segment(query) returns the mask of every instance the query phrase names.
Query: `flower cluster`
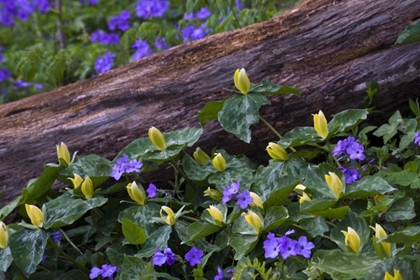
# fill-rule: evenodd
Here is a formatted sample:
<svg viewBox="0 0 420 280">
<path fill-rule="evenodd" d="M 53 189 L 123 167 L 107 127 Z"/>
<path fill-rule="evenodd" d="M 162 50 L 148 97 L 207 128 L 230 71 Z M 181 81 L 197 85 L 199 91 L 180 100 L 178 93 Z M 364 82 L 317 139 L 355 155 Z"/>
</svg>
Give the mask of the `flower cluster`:
<svg viewBox="0 0 420 280">
<path fill-rule="evenodd" d="M 148 56 L 153 53 L 153 51 L 146 40 L 139 39 L 134 42 L 134 43 L 131 47 L 131 48 L 136 50 L 132 58 L 133 61 L 140 59 L 144 57 Z"/>
<path fill-rule="evenodd" d="M 62 236 L 60 232 L 61 231 L 57 231 L 53 233 L 52 233 L 51 237 L 58 245 L 61 242 Z"/>
<path fill-rule="evenodd" d="M 343 154 L 347 155 L 352 160 L 364 160 L 367 158 L 364 154 L 364 146 L 359 143 L 355 138 L 351 136 L 343 140 L 339 140 L 336 146 L 333 150 L 333 155 L 336 157 L 340 156 Z"/>
<path fill-rule="evenodd" d="M 192 266 L 194 266 L 198 264 L 201 264 L 204 253 L 203 251 L 196 248 L 197 247 L 193 247 L 186 253 L 185 258 L 190 264 Z"/>
<path fill-rule="evenodd" d="M 115 33 L 106 33 L 105 31 L 101 30 L 95 30 L 91 35 L 91 41 L 92 43 L 96 42 L 104 44 L 118 44 L 120 39 L 119 40 L 119 35 Z"/>
<path fill-rule="evenodd" d="M 162 252 L 160 249 L 156 249 L 152 261 L 153 265 L 161 266 L 166 263 L 166 264 L 171 265 L 175 262 L 176 258 L 175 254 L 172 251 L 169 247 L 166 247 Z"/>
<path fill-rule="evenodd" d="M 118 270 L 118 268 L 117 267 L 110 264 L 103 264 L 101 268 L 95 267 L 92 268 L 89 275 L 89 279 L 94 279 L 100 276 L 103 278 L 113 279 L 114 275 Z"/>
<path fill-rule="evenodd" d="M 95 61 L 95 65 L 94 68 L 97 73 L 100 74 L 107 72 L 107 71 L 111 70 L 116 55 L 110 52 L 107 52 L 103 55 L 98 57 L 99 58 Z"/>
<path fill-rule="evenodd" d="M 120 15 L 115 16 L 111 17 L 108 23 L 108 28 L 111 30 L 115 30 L 117 27 L 120 31 L 124 31 L 123 32 L 129 29 L 130 27 L 130 25 L 129 20 L 131 15 L 129 10 L 123 10 Z"/>
<path fill-rule="evenodd" d="M 262 202 L 260 198 L 256 194 L 251 192 L 248 190 L 244 190 L 243 192 L 239 192 L 240 188 L 240 178 L 238 181 L 233 183 L 225 188 L 223 192 L 222 201 L 225 204 L 229 202 L 230 200 L 235 199 L 237 200 L 236 204 L 240 206 L 241 209 L 245 210 L 249 205 L 254 204 L 260 207 L 262 207 Z"/>
<path fill-rule="evenodd" d="M 196 27 L 191 24 L 189 24 L 181 30 L 181 35 L 183 39 L 183 42 L 187 42 L 204 38 L 205 37 L 209 34 L 210 30 L 207 28 L 205 23 L 203 23 Z"/>
<path fill-rule="evenodd" d="M 414 139 L 414 143 L 418 145 L 419 147 L 420 145 L 420 131 L 419 131 L 415 134 Z"/>
<path fill-rule="evenodd" d="M 362 175 L 358 173 L 357 169 L 355 168 L 350 168 L 341 167 L 337 168 L 340 169 L 344 175 L 346 184 L 350 184 L 355 182 L 361 179 Z"/>
<path fill-rule="evenodd" d="M 81 5 L 85 5 L 85 2 L 89 2 L 90 5 L 94 5 L 98 3 L 98 0 L 87 0 L 89 1 L 85 0 L 80 0 Z"/>
<path fill-rule="evenodd" d="M 139 0 L 135 6 L 136 16 L 140 18 L 147 19 L 153 17 L 154 17 L 158 18 L 163 17 L 164 13 L 169 9 L 170 3 L 168 0 Z"/>
<path fill-rule="evenodd" d="M 0 82 L 1 82 L 7 79 L 11 76 L 10 71 L 9 73 L 8 69 L 4 68 L 0 68 Z"/>
<path fill-rule="evenodd" d="M 205 7 L 204 7 L 195 13 L 185 13 L 183 17 L 183 19 L 188 20 L 195 20 L 193 19 L 206 20 L 209 16 L 210 18 L 211 13 L 210 10 Z"/>
<path fill-rule="evenodd" d="M 4 0 L 0 2 L 0 23 L 6 27 L 14 25 L 14 20 L 17 19 L 24 22 L 34 13 L 36 9 L 44 13 L 48 12 L 51 8 L 48 0 L 31 0 L 33 1 L 25 0 Z"/>
<path fill-rule="evenodd" d="M 275 237 L 274 233 L 269 233 L 266 240 L 264 241 L 263 246 L 265 253 L 265 258 L 277 258 L 279 253 L 284 260 L 291 256 L 295 256 L 300 255 L 306 258 L 310 258 L 311 254 L 311 250 L 315 247 L 313 243 L 307 240 L 306 236 L 301 236 L 298 240 L 294 240 L 287 236 L 295 231 L 288 231 L 285 236 L 279 237 Z"/>
<path fill-rule="evenodd" d="M 133 160 L 129 160 L 127 154 L 124 154 L 123 157 L 119 158 L 116 162 L 116 163 L 113 167 L 113 169 L 111 175 L 115 180 L 119 180 L 124 173 L 132 173 L 134 172 L 139 173 L 141 168 L 143 164 L 141 161 Z"/>
</svg>

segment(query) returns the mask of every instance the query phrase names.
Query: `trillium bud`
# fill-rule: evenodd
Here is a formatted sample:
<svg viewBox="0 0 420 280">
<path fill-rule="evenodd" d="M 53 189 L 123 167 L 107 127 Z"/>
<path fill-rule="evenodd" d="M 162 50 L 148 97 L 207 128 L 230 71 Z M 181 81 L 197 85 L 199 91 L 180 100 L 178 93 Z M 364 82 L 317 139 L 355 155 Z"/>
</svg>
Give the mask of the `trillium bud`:
<svg viewBox="0 0 420 280">
<path fill-rule="evenodd" d="M 214 167 L 219 171 L 222 172 L 226 169 L 226 162 L 221 153 L 216 153 L 215 157 L 214 157 L 212 162 Z"/>
<path fill-rule="evenodd" d="M 140 205 L 144 205 L 146 200 L 146 196 L 145 195 L 140 189 L 134 180 L 133 183 L 129 183 L 126 188 L 127 188 L 127 191 L 131 199 L 135 201 Z"/>
<path fill-rule="evenodd" d="M 257 233 L 260 233 L 262 230 L 263 229 L 262 222 L 261 218 L 254 212 L 250 210 L 248 210 L 248 212 L 244 217 L 248 224 L 249 224 L 255 229 Z"/>
<path fill-rule="evenodd" d="M 324 139 L 327 138 L 329 132 L 328 127 L 327 121 L 325 116 L 321 110 L 320 110 L 318 114 L 314 114 L 313 117 L 314 124 L 314 128 L 318 134 L 320 136 Z"/>
<path fill-rule="evenodd" d="M 344 242 L 347 247 L 351 249 L 350 250 L 357 254 L 361 253 L 360 252 L 361 242 L 360 238 L 358 234 L 353 228 L 350 227 L 349 226 L 347 231 L 341 231 L 344 235 L 345 236 L 345 240 Z"/>
<path fill-rule="evenodd" d="M 87 199 L 91 199 L 93 195 L 93 184 L 91 180 L 87 175 L 81 186 L 81 190 L 84 195 L 86 198 Z"/>
<path fill-rule="evenodd" d="M 167 146 L 166 145 L 166 141 L 163 134 L 156 128 L 152 126 L 148 131 L 148 135 L 153 145 L 159 149 L 161 151 L 162 151 L 166 150 Z"/>
<path fill-rule="evenodd" d="M 329 172 L 329 175 L 325 175 L 325 179 L 329 188 L 332 190 L 336 199 L 339 199 L 341 195 L 343 192 L 343 187 L 342 183 L 340 179 L 335 173 L 331 172 Z"/>
<path fill-rule="evenodd" d="M 223 221 L 223 215 L 221 211 L 216 207 L 212 205 L 211 204 L 207 210 L 216 223 L 220 225 Z"/>
<path fill-rule="evenodd" d="M 261 199 L 256 193 L 252 192 L 250 192 L 250 196 L 253 200 L 252 204 L 250 205 L 252 206 L 256 205 L 257 206 L 262 209 L 263 209 L 263 203 Z"/>
<path fill-rule="evenodd" d="M 371 226 L 371 228 L 375 231 L 375 235 L 373 238 L 373 245 L 376 252 L 378 256 L 381 260 L 385 258 L 385 257 L 390 258 L 391 258 L 391 244 L 387 242 L 381 241 L 383 242 L 378 242 L 378 239 L 388 236 L 387 235 L 385 231 L 380 225 L 376 223 L 375 228 Z"/>
<path fill-rule="evenodd" d="M 289 159 L 289 158 L 288 154 L 284 148 L 276 143 L 272 142 L 270 142 L 266 148 L 267 153 L 269 154 L 272 159 L 281 161 L 285 161 Z"/>
<path fill-rule="evenodd" d="M 400 270 L 395 269 L 393 270 L 394 272 L 394 276 L 393 276 L 388 272 L 385 273 L 384 280 L 403 280 L 403 279 L 399 271 Z"/>
<path fill-rule="evenodd" d="M 234 82 L 235 86 L 242 94 L 246 94 L 249 92 L 250 88 L 250 81 L 244 68 L 240 69 L 237 69 L 234 74 Z"/>
<path fill-rule="evenodd" d="M 206 154 L 203 150 L 198 147 L 194 153 L 193 154 L 194 159 L 201 165 L 205 165 L 207 164 L 209 160 L 211 160 L 210 156 Z"/>
<path fill-rule="evenodd" d="M 302 196 L 300 197 L 299 202 L 300 204 L 304 202 L 305 201 L 311 201 L 311 198 L 304 192 L 302 192 Z"/>
<path fill-rule="evenodd" d="M 74 174 L 74 178 L 67 178 L 72 181 L 74 188 L 78 188 L 83 181 L 82 177 L 79 175 L 75 173 Z"/>
<path fill-rule="evenodd" d="M 8 243 L 9 235 L 7 226 L 2 222 L 0 220 L 0 247 L 1 249 L 5 249 L 7 247 Z"/>
<path fill-rule="evenodd" d="M 211 189 L 209 186 L 208 189 L 204 191 L 204 196 L 208 196 L 213 199 L 217 201 L 220 201 L 222 199 L 222 195 L 219 191 L 215 189 Z"/>
<path fill-rule="evenodd" d="M 60 163 L 60 159 L 63 159 L 64 163 L 65 161 L 65 166 L 69 166 L 71 162 L 70 154 L 68 149 L 66 145 L 62 141 L 61 143 L 56 145 L 57 155 L 59 161 Z"/>
<path fill-rule="evenodd" d="M 25 204 L 25 208 L 28 216 L 30 219 L 32 224 L 37 227 L 39 228 L 43 226 L 44 216 L 42 211 L 37 207 L 33 205 Z"/>
<path fill-rule="evenodd" d="M 162 206 L 160 212 L 161 218 L 167 223 L 165 224 L 171 225 L 175 224 L 175 215 L 172 209 L 166 206 Z M 168 215 L 166 217 L 164 216 L 162 212 L 164 212 Z"/>
</svg>

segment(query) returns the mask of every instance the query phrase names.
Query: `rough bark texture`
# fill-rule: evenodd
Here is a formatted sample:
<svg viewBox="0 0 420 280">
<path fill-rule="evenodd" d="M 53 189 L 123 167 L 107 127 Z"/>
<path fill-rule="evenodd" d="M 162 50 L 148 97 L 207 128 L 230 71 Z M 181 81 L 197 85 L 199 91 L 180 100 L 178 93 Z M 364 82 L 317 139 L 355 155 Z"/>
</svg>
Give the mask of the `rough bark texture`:
<svg viewBox="0 0 420 280">
<path fill-rule="evenodd" d="M 69 146 L 71 152 L 78 151 L 80 156 L 93 153 L 112 159 L 120 149 L 136 138 L 146 136 L 148 128 L 153 125 L 164 131 L 176 130 L 189 126 L 199 126 L 196 113 L 208 101 L 221 99 L 232 94 L 223 89 L 233 87 L 232 77 L 235 69 L 245 67 L 252 82 L 258 82 L 266 77 L 277 83 L 298 87 L 302 90 L 301 96 L 271 97 L 272 105 L 263 108 L 262 115 L 283 133 L 298 125 L 311 125 L 311 114 L 321 109 L 329 116 L 344 109 L 360 107 L 367 81 L 377 80 L 380 86 L 379 99 L 379 109 L 389 113 L 393 110 L 407 105 L 408 98 L 420 97 L 420 44 L 393 46 L 396 39 L 407 25 L 420 17 L 420 0 L 390 0 L 309 0 L 269 21 L 226 33 L 214 35 L 199 41 L 181 45 L 88 80 L 63 87 L 47 93 L 0 106 L 1 127 L 0 132 L 0 186 L 5 188 L 1 206 L 18 194 L 30 178 L 39 176 L 43 163 L 56 161 L 55 144 L 62 141 Z M 198 145 L 209 148 L 216 146 L 225 148 L 231 153 L 243 153 L 258 161 L 264 162 L 267 158 L 263 151 L 268 141 L 276 139 L 261 123 L 253 126 L 253 141 L 249 145 L 224 132 L 217 122 L 206 124 L 204 134 Z"/>
</svg>

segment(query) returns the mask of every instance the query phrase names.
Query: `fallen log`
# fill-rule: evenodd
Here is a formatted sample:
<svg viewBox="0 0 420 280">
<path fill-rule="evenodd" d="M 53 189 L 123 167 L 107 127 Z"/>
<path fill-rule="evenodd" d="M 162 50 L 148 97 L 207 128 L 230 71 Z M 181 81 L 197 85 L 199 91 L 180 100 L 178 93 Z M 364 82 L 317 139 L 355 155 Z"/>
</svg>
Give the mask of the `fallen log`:
<svg viewBox="0 0 420 280">
<path fill-rule="evenodd" d="M 379 109 L 390 113 L 394 110 L 406 107 L 408 98 L 420 97 L 420 44 L 392 45 L 407 25 L 420 17 L 420 1 L 412 0 L 389 1 L 385 0 L 308 0 L 272 20 L 233 31 L 214 35 L 198 41 L 181 45 L 87 80 L 56 89 L 50 92 L 0 106 L 1 129 L 0 134 L 0 186 L 3 192 L 2 206 L 18 194 L 30 178 L 39 176 L 45 162 L 56 162 L 55 144 L 64 141 L 69 147 L 71 152 L 78 151 L 80 156 L 94 153 L 111 159 L 125 146 L 136 138 L 146 136 L 148 128 L 154 125 L 164 132 L 198 125 L 197 112 L 208 101 L 221 99 L 232 94 L 224 89 L 233 87 L 232 75 L 237 68 L 246 68 L 252 82 L 260 82 L 264 77 L 278 83 L 301 88 L 302 96 L 271 97 L 272 105 L 264 107 L 261 113 L 281 134 L 298 125 L 311 125 L 311 114 L 321 109 L 328 115 L 350 108 L 359 108 L 365 95 L 366 83 L 376 80 L 379 84 Z M 266 154 L 262 152 L 268 142 L 276 139 L 263 125 L 253 125 L 253 142 L 247 144 L 224 132 L 216 121 L 205 125 L 205 132 L 197 145 L 210 149 L 215 146 L 226 148 L 230 154 L 243 153 L 260 162 L 267 161 Z"/>
</svg>

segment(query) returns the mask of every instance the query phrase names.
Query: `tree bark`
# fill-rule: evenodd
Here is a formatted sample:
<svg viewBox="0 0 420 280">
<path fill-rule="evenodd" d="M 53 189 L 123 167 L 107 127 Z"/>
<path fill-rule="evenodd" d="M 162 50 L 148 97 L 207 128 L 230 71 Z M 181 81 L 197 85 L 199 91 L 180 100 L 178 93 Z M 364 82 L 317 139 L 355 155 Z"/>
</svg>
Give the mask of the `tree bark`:
<svg viewBox="0 0 420 280">
<path fill-rule="evenodd" d="M 379 109 L 388 113 L 407 106 L 408 98 L 420 97 L 420 44 L 393 45 L 406 26 L 420 17 L 420 0 L 308 0 L 272 20 L 229 32 L 214 35 L 198 41 L 181 45 L 156 54 L 88 80 L 65 86 L 43 94 L 0 106 L 1 127 L 0 132 L 0 187 L 4 188 L 4 197 L 0 203 L 1 207 L 18 194 L 30 178 L 38 177 L 45 162 L 57 162 L 54 145 L 62 141 L 68 145 L 71 152 L 79 151 L 79 155 L 96 154 L 111 159 L 124 147 L 136 138 L 145 137 L 150 126 L 156 126 L 162 131 L 170 131 L 198 125 L 197 112 L 209 101 L 222 99 L 233 94 L 225 89 L 233 88 L 233 73 L 238 68 L 245 67 L 251 80 L 254 84 L 266 77 L 274 82 L 300 88 L 303 93 L 299 96 L 271 97 L 272 105 L 263 107 L 261 114 L 282 134 L 296 126 L 311 125 L 312 115 L 322 109 L 327 116 L 349 108 L 359 108 L 364 97 L 367 83 L 376 80 L 379 84 Z M 226 149 L 230 154 L 243 153 L 262 164 L 268 160 L 264 150 L 267 142 L 277 140 L 262 124 L 253 125 L 252 144 L 246 144 L 225 132 L 217 122 L 205 124 L 205 131 L 198 144 L 208 150 L 215 146 Z"/>
</svg>

